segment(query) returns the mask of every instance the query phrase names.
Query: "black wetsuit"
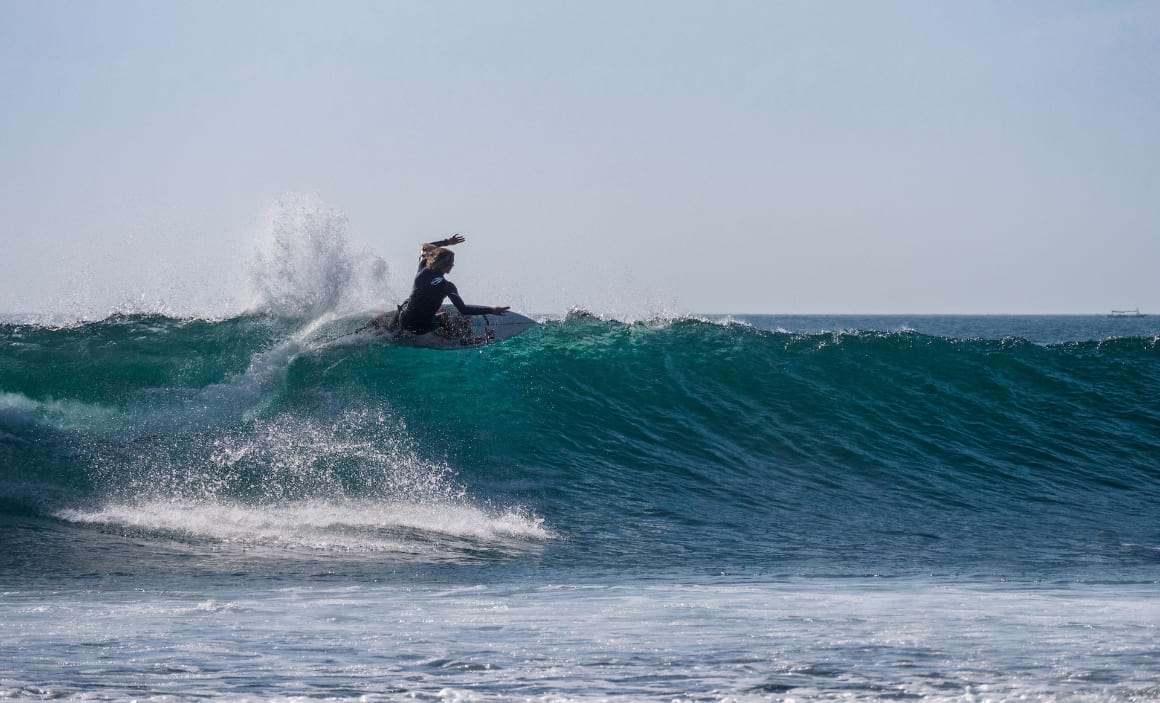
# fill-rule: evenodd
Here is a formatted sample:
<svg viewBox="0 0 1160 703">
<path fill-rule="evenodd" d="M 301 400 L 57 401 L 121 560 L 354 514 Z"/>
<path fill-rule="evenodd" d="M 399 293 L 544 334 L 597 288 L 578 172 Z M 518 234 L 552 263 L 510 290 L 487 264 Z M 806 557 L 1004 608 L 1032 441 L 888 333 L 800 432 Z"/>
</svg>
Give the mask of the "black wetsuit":
<svg viewBox="0 0 1160 703">
<path fill-rule="evenodd" d="M 400 322 L 403 329 L 416 334 L 429 333 L 434 327 L 434 318 L 445 298 L 449 298 L 462 315 L 479 315 L 490 314 L 494 311 L 491 307 L 469 305 L 465 304 L 459 295 L 454 284 L 445 278 L 443 274 L 427 267 L 424 260 L 420 260 L 418 272 L 414 280 L 412 292 L 401 313 Z"/>
</svg>

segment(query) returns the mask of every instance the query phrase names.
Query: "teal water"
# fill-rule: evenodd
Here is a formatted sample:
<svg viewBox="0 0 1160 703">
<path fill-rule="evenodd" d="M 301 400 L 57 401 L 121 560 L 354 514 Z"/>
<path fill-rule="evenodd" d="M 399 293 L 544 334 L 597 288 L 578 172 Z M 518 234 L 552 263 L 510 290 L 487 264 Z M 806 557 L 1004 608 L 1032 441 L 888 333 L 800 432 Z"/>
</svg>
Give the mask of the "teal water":
<svg viewBox="0 0 1160 703">
<path fill-rule="evenodd" d="M 1160 697 L 1155 600 L 1160 563 L 1160 322 L 1153 318 L 1058 317 L 770 316 L 662 319 L 629 324 L 576 312 L 503 344 L 460 353 L 397 348 L 342 335 L 366 320 L 252 315 L 217 321 L 130 315 L 66 327 L 0 324 L 0 697 L 190 697 L 558 700 L 735 700 L 856 698 L 1149 700 Z"/>
</svg>

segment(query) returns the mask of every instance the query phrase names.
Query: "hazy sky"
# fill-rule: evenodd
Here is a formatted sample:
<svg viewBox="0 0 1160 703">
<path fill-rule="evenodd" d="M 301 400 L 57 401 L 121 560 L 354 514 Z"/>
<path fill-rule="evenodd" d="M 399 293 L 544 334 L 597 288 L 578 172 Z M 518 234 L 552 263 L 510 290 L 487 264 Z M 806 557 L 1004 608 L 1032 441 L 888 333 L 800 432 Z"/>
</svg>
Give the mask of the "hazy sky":
<svg viewBox="0 0 1160 703">
<path fill-rule="evenodd" d="M 652 306 L 687 312 L 1101 312 L 1126 305 L 1160 313 L 1160 2 L 398 2 L 61 2 L 0 0 L 0 311 L 105 306 L 127 299 L 157 300 L 181 310 L 245 299 L 245 270 L 273 201 L 304 192 L 346 216 L 350 242 L 388 260 L 396 292 L 406 292 L 418 243 L 458 231 L 468 236 L 453 276 L 468 301 L 549 313 L 579 304 L 603 313 Z"/>
</svg>

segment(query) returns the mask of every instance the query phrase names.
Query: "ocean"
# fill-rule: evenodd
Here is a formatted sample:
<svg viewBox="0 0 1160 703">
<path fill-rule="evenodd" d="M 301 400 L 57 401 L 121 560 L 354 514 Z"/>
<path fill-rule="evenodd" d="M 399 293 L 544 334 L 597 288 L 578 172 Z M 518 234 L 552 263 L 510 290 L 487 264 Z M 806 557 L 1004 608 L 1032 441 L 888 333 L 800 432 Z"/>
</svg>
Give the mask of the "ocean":
<svg viewBox="0 0 1160 703">
<path fill-rule="evenodd" d="M 454 353 L 402 348 L 347 335 L 371 315 L 253 313 L 212 320 L 137 313 L 54 326 L 11 319 L 0 325 L 0 700 L 735 701 L 1146 701 L 1160 697 L 1160 319 L 1089 316 L 667 316 L 626 322 L 576 310 L 502 344 Z"/>
</svg>

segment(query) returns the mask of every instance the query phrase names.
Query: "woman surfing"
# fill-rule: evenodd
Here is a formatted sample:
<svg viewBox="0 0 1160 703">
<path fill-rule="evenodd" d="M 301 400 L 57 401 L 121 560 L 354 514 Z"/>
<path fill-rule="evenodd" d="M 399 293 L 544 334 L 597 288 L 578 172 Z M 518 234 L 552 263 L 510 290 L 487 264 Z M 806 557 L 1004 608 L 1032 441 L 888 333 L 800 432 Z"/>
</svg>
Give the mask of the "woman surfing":
<svg viewBox="0 0 1160 703">
<path fill-rule="evenodd" d="M 414 335 L 421 335 L 433 332 L 445 332 L 444 336 L 456 337 L 461 335 L 461 330 L 450 329 L 448 325 L 439 323 L 445 322 L 438 313 L 445 299 L 449 299 L 461 315 L 504 315 L 510 308 L 506 306 L 491 307 L 465 304 L 460 296 L 455 285 L 445 277 L 454 268 L 454 253 L 447 248 L 464 242 L 465 238 L 458 233 L 447 239 L 423 244 L 421 248 L 421 256 L 410 296 L 399 308 L 396 315 L 384 315 L 369 323 L 381 332 L 397 330 Z"/>
</svg>

